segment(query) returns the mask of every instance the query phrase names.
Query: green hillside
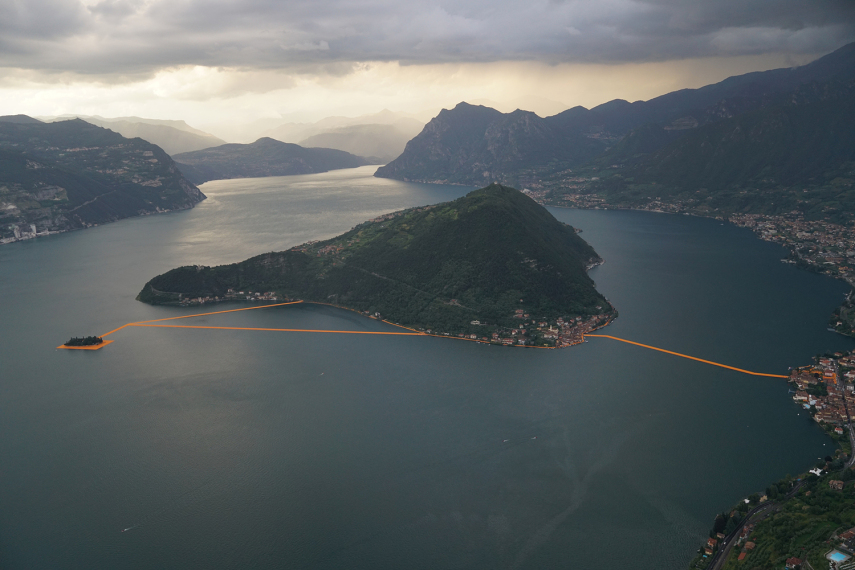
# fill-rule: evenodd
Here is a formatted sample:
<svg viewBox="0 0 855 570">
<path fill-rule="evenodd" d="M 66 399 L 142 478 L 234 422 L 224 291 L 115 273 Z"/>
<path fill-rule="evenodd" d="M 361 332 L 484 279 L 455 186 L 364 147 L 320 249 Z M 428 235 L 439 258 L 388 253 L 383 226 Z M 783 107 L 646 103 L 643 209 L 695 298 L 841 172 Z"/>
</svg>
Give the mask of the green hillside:
<svg viewBox="0 0 855 570">
<path fill-rule="evenodd" d="M 577 235 L 574 229 L 556 220 L 548 211 L 517 190 L 494 184 L 452 202 L 394 213 L 360 225 L 329 241 L 306 244 L 284 252 L 264 254 L 240 263 L 216 267 L 181 267 L 154 278 L 140 291 L 139 300 L 150 303 L 177 303 L 192 297 L 227 297 L 229 290 L 275 291 L 279 296 L 331 303 L 367 312 L 406 326 L 452 333 L 469 332 L 475 326 L 479 334 L 518 324 L 517 309 L 533 318 L 553 322 L 558 318 L 612 313 L 609 303 L 597 292 L 585 266 L 600 260 L 594 250 Z M 474 320 L 487 325 L 471 325 Z"/>
<path fill-rule="evenodd" d="M 108 222 L 132 216 L 189 208 L 206 197 L 180 173 L 172 160 L 162 149 L 141 139 L 127 139 L 116 133 L 79 120 L 45 123 L 22 116 L 0 118 L 0 241 L 8 241 L 50 232 L 59 232 Z"/>
<path fill-rule="evenodd" d="M 527 188 L 546 203 L 584 207 L 647 207 L 654 202 L 672 209 L 700 214 L 805 212 L 808 216 L 843 221 L 843 217 L 855 215 L 855 200 L 851 194 L 853 121 L 855 44 L 850 44 L 804 66 L 745 74 L 697 89 L 683 89 L 646 101 L 613 100 L 588 110 L 578 106 L 547 118 L 519 110 L 507 114 L 462 103 L 451 110 L 443 110 L 407 145 L 402 155 L 376 172 L 376 176 L 412 181 L 480 184 L 495 181 Z"/>
<path fill-rule="evenodd" d="M 614 148 L 608 161 L 623 168 L 597 172 L 601 180 L 590 188 L 602 194 L 613 205 L 634 206 L 655 197 L 696 208 L 698 212 L 779 214 L 799 210 L 811 218 L 838 218 L 855 214 L 855 129 L 855 102 L 849 89 L 840 86 L 825 98 L 805 103 L 797 102 L 756 111 L 697 128 L 652 153 L 643 153 L 645 140 L 663 137 L 653 126 L 638 131 Z"/>
</svg>

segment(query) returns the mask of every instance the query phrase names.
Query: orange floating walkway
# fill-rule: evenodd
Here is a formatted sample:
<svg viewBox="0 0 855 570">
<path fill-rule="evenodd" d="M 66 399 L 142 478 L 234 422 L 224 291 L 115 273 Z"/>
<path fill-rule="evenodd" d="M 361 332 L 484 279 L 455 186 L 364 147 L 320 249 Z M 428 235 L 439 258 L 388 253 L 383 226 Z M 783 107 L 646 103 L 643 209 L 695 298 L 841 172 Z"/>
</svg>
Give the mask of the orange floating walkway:
<svg viewBox="0 0 855 570">
<path fill-rule="evenodd" d="M 606 338 L 638 346 L 672 355 L 688 359 L 719 367 L 739 372 L 750 375 L 759 376 L 779 378 L 789 378 L 785 375 L 773 374 L 754 372 L 703 359 L 683 354 L 644 344 L 612 336 L 608 335 L 586 334 L 585 337 L 591 337 Z"/>
<path fill-rule="evenodd" d="M 78 350 L 98 350 L 111 343 L 115 341 L 109 340 L 104 340 L 103 342 L 96 345 L 78 346 L 68 346 L 64 344 L 57 347 L 57 349 Z"/>
<path fill-rule="evenodd" d="M 383 320 L 382 322 L 396 326 L 411 332 L 363 331 L 331 330 L 274 328 L 248 327 L 235 327 L 200 325 L 189 325 L 155 324 L 165 321 L 252 310 L 303 303 L 303 301 L 292 301 L 288 302 L 262 305 L 258 306 L 186 315 L 128 323 L 102 335 L 101 338 L 108 336 L 128 327 L 149 327 L 172 328 L 232 330 L 287 332 L 355 334 L 380 335 L 417 336 L 433 336 Z M 105 340 L 102 344 L 89 347 L 68 347 L 64 345 L 56 348 L 77 348 L 91 350 L 96 350 L 112 342 L 112 340 Z M 316 303 L 326 305 L 326 303 Z"/>
<path fill-rule="evenodd" d="M 287 302 L 235 309 L 188 315 L 184 315 L 180 316 L 129 323 L 115 329 L 101 336 L 102 338 L 129 326 L 137 326 L 146 323 L 162 322 L 163 321 L 190 318 L 211 315 L 260 309 L 301 303 L 304 301 L 294 301 L 290 302 Z"/>
<path fill-rule="evenodd" d="M 297 332 L 320 333 L 355 334 L 381 335 L 425 336 L 420 332 L 396 332 L 374 331 L 358 331 L 336 330 L 300 329 L 270 328 L 244 327 L 204 326 L 198 325 L 172 325 L 139 323 L 131 323 L 125 326 L 148 327 L 173 328 L 206 329 L 229 330 L 265 331 L 282 332 Z"/>
<path fill-rule="evenodd" d="M 166 321 L 250 310 L 297 304 L 304 301 L 287 302 L 203 313 L 171 317 L 128 323 L 100 336 L 102 338 L 117 332 L 127 327 L 148 327 L 225 330 L 314 333 L 341 334 L 387 335 L 402 336 L 435 336 L 441 338 L 459 338 L 425 333 L 386 321 L 381 321 L 401 328 L 410 332 L 380 331 L 326 330 L 308 329 L 245 327 L 235 327 L 200 325 L 155 324 Z M 664 353 L 723 368 L 750 375 L 778 378 L 789 378 L 785 375 L 762 373 L 750 371 L 672 351 L 608 335 L 592 334 L 587 334 L 583 337 L 607 338 Z M 97 350 L 114 341 L 105 339 L 102 344 L 83 347 L 70 347 L 63 345 L 56 348 L 64 349 Z M 466 337 L 461 340 L 471 340 Z"/>
</svg>

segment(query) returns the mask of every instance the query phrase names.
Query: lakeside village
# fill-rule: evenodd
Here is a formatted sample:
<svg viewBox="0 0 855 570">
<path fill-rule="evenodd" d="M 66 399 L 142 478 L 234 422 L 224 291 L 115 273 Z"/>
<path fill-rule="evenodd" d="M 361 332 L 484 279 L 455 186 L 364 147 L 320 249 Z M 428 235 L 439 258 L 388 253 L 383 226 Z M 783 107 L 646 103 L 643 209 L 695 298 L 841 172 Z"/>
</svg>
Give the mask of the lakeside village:
<svg viewBox="0 0 855 570">
<path fill-rule="evenodd" d="M 767 488 L 765 493 L 756 493 L 738 503 L 730 512 L 717 515 L 708 539 L 689 566 L 690 570 L 744 570 L 775 568 L 794 570 L 817 570 L 827 563 L 830 570 L 855 570 L 855 473 L 852 443 L 855 437 L 851 427 L 855 417 L 855 350 L 848 354 L 839 352 L 817 357 L 814 364 L 791 370 L 788 381 L 794 402 L 802 407 L 840 446 L 833 454 L 819 460 L 815 467 L 800 478 L 787 477 Z"/>
<path fill-rule="evenodd" d="M 534 319 L 522 309 L 517 309 L 512 317 L 521 321 L 516 327 L 500 327 L 488 336 L 484 335 L 459 333 L 455 334 L 420 328 L 419 331 L 429 335 L 454 337 L 501 345 L 546 346 L 560 348 L 571 346 L 584 342 L 584 335 L 607 325 L 615 318 L 610 314 L 598 314 L 587 317 L 559 318 L 553 322 Z M 285 302 L 292 300 L 271 292 L 236 291 L 229 288 L 225 296 L 183 298 L 180 302 L 181 307 L 231 301 L 270 302 L 280 301 Z M 385 320 L 379 312 L 359 311 L 363 315 L 376 320 Z M 489 326 L 477 320 L 472 320 L 470 326 Z M 452 299 L 449 304 L 457 304 L 456 300 Z"/>
<path fill-rule="evenodd" d="M 614 317 L 609 314 L 599 314 L 590 316 L 586 318 L 579 316 L 572 318 L 559 318 L 554 322 L 532 319 L 530 315 L 522 309 L 517 309 L 512 317 L 521 321 L 516 327 L 499 327 L 488 336 L 484 335 L 459 333 L 455 335 L 422 329 L 421 332 L 438 336 L 454 336 L 491 344 L 526 346 L 539 346 L 561 348 L 572 346 L 585 342 L 584 335 L 592 332 L 609 324 Z M 469 325 L 476 326 L 489 326 L 477 320 L 472 320 Z"/>
<path fill-rule="evenodd" d="M 772 216 L 743 214 L 730 216 L 729 221 L 738 226 L 752 229 L 761 239 L 778 243 L 790 249 L 790 256 L 782 261 L 794 264 L 803 268 L 846 281 L 851 287 L 855 288 L 855 231 L 850 227 L 825 221 L 806 221 L 798 211 L 782 216 Z M 855 300 L 850 290 L 844 303 L 834 314 L 829 325 L 838 333 L 855 336 Z"/>
<path fill-rule="evenodd" d="M 222 297 L 216 296 L 212 296 L 189 298 L 182 298 L 179 304 L 182 306 L 203 305 L 207 303 L 213 303 L 231 301 L 278 301 L 282 298 L 274 292 L 235 291 L 234 289 L 228 289 L 226 294 Z"/>
<path fill-rule="evenodd" d="M 819 570 L 827 565 L 830 570 L 855 570 L 855 439 L 855 351 L 818 357 L 813 365 L 792 370 L 789 379 L 792 397 L 840 446 L 835 453 L 819 460 L 812 470 L 797 478 L 789 476 L 769 486 L 764 493 L 755 493 L 739 502 L 731 511 L 718 515 L 707 540 L 689 566 L 690 570 L 764 570 L 768 569 Z M 801 212 L 793 211 L 783 215 L 735 214 L 728 216 L 711 216 L 712 212 L 701 214 L 751 229 L 763 240 L 778 243 L 791 251 L 783 262 L 846 281 L 853 289 L 831 317 L 830 328 L 842 334 L 855 336 L 855 234 L 851 226 L 820 220 L 806 220 Z M 541 204 L 587 209 L 620 209 L 601 197 L 584 191 L 591 179 L 579 177 L 562 181 L 570 192 L 555 200 L 550 191 L 539 187 L 525 192 Z M 690 215 L 699 213 L 690 205 L 677 201 L 663 201 L 658 198 L 632 209 Z"/>
</svg>

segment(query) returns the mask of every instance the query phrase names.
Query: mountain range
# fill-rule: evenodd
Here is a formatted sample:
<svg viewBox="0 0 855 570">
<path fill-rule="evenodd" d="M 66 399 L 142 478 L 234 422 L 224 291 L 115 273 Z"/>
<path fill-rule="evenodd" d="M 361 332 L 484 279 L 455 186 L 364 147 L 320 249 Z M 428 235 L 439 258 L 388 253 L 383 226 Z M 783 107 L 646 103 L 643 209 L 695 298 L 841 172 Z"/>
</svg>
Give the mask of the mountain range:
<svg viewBox="0 0 855 570">
<path fill-rule="evenodd" d="M 377 171 L 376 176 L 405 180 L 479 185 L 493 181 L 527 187 L 548 202 L 559 203 L 566 194 L 593 193 L 620 205 L 634 205 L 629 198 L 645 199 L 652 194 L 644 185 L 669 186 L 668 196 L 703 189 L 711 194 L 699 208 L 715 211 L 717 195 L 727 189 L 750 194 L 740 207 L 752 211 L 770 202 L 755 191 L 759 180 L 768 190 L 792 194 L 796 186 L 806 184 L 822 195 L 805 207 L 810 210 L 827 208 L 832 185 L 850 185 L 855 149 L 843 132 L 854 127 L 848 107 L 855 93 L 855 44 L 850 44 L 805 66 L 744 74 L 698 89 L 683 89 L 646 101 L 614 100 L 591 109 L 576 107 L 546 118 L 522 110 L 504 114 L 490 108 L 462 103 L 450 110 L 443 110 L 408 144 L 402 155 Z M 791 207 L 793 200 L 780 201 L 779 207 Z M 739 208 L 741 204 L 727 200 L 729 209 Z M 796 163 L 810 166 L 795 168 Z M 794 147 L 782 142 L 794 141 Z"/>
<path fill-rule="evenodd" d="M 811 218 L 832 218 L 838 221 L 848 219 L 855 211 L 855 82 L 855 78 L 848 81 L 808 85 L 791 94 L 785 104 L 768 106 L 692 129 L 662 145 L 650 142 L 668 139 L 668 133 L 655 125 L 635 131 L 589 166 L 588 171 L 596 180 L 589 183 L 588 188 L 607 197 L 610 204 L 631 207 L 641 206 L 653 197 L 682 205 L 686 209 L 707 215 L 742 212 L 776 214 L 799 211 Z"/>
<path fill-rule="evenodd" d="M 182 175 L 171 158 L 159 147 L 138 138 L 128 139 L 110 130 L 98 127 L 79 119 L 47 123 L 22 115 L 0 117 L 0 241 L 5 242 L 104 223 L 128 217 L 188 208 L 205 199 L 205 195 Z"/>
<path fill-rule="evenodd" d="M 416 133 L 405 132 L 393 125 L 375 124 L 366 124 L 338 128 L 313 135 L 299 142 L 300 146 L 312 148 L 329 148 L 341 150 L 364 157 L 372 163 L 379 164 L 386 164 L 402 153 L 407 143 Z"/>
<path fill-rule="evenodd" d="M 372 162 L 385 164 L 402 153 L 407 142 L 421 131 L 425 123 L 414 118 L 384 109 L 378 113 L 356 117 L 330 116 L 314 123 L 284 123 L 263 132 L 263 136 L 290 143 L 296 143 L 305 147 L 318 147 L 338 149 L 360 156 L 371 157 Z"/>
<path fill-rule="evenodd" d="M 66 115 L 59 117 L 44 118 L 47 122 L 64 121 L 74 118 L 78 118 L 94 125 L 109 129 L 127 138 L 141 138 L 160 147 L 170 155 L 223 145 L 225 141 L 205 132 L 189 126 L 185 121 L 175 120 L 162 120 L 133 117 L 106 118 L 99 116 Z"/>
</svg>

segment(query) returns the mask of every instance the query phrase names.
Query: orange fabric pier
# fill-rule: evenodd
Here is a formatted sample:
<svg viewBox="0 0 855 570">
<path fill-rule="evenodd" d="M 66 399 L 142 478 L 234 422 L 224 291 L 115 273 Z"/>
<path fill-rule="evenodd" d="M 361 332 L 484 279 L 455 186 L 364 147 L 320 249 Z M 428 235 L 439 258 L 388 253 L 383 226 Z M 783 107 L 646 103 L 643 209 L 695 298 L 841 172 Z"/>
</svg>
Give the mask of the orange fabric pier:
<svg viewBox="0 0 855 570">
<path fill-rule="evenodd" d="M 71 346 L 63 345 L 56 347 L 57 349 L 78 350 L 98 350 L 111 343 L 115 341 L 109 340 L 105 340 L 101 343 L 96 345 L 80 346 Z"/>
<path fill-rule="evenodd" d="M 695 357 L 671 351 L 608 335 L 587 334 L 585 337 L 591 337 L 606 338 L 634 345 L 653 350 L 688 359 L 719 367 L 751 375 L 778 378 L 789 378 L 785 375 L 773 374 L 754 372 Z"/>
<path fill-rule="evenodd" d="M 269 328 L 243 327 L 207 326 L 197 325 L 172 325 L 160 324 L 132 323 L 128 326 L 148 327 L 171 328 L 205 329 L 228 330 L 266 331 L 281 332 L 327 333 L 350 334 L 383 335 L 423 336 L 425 336 L 423 332 L 395 332 L 373 331 L 322 330 L 314 329 L 291 329 Z"/>
<path fill-rule="evenodd" d="M 290 302 L 271 304 L 244 308 L 210 312 L 206 313 L 179 316 L 129 323 L 100 336 L 103 337 L 114 333 L 126 327 L 139 325 L 145 323 L 150 323 L 181 319 L 211 315 L 252 310 L 289 305 L 302 303 L 304 301 L 294 301 Z"/>
<path fill-rule="evenodd" d="M 248 327 L 236 327 L 195 325 L 155 324 L 165 321 L 266 308 L 302 303 L 303 301 L 288 302 L 188 315 L 128 323 L 101 336 L 102 338 L 128 327 L 151 327 L 197 329 L 230 330 L 314 333 L 384 335 L 407 336 L 436 336 L 440 338 L 458 338 L 425 333 L 384 321 L 382 321 L 411 332 L 326 330 Z M 789 378 L 783 375 L 754 372 L 703 359 L 620 338 L 608 335 L 586 334 L 584 338 L 593 337 L 610 339 L 719 367 L 750 375 L 778 378 Z M 90 347 L 68 347 L 64 345 L 56 348 L 71 349 L 96 350 L 114 341 L 105 340 L 102 344 Z M 466 338 L 461 340 L 471 340 Z"/>
</svg>

